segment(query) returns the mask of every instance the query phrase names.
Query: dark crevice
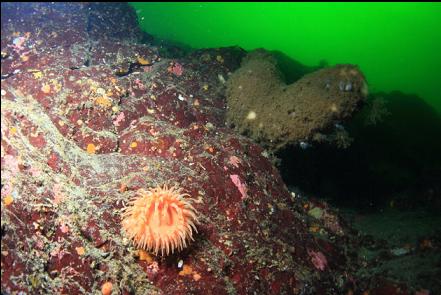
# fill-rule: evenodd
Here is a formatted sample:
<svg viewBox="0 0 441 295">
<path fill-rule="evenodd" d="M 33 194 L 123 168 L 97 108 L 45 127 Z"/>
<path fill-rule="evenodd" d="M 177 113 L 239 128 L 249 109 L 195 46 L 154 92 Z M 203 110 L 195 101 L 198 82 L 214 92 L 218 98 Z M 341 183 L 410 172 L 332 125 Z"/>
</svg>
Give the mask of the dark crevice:
<svg viewBox="0 0 441 295">
<path fill-rule="evenodd" d="M 90 55 L 86 60 L 83 65 L 85 67 L 89 67 L 90 65 Z M 89 51 L 88 56 L 90 52 L 91 51 Z"/>
<path fill-rule="evenodd" d="M 13 76 L 15 74 L 11 73 L 6 73 L 8 74 L 1 75 L 1 80 L 5 80 Z"/>
<path fill-rule="evenodd" d="M 85 54 L 86 58 L 83 64 L 83 67 L 89 67 L 91 64 L 91 59 L 92 51 L 93 47 L 92 42 L 93 41 L 89 40 L 89 45 Z"/>
<path fill-rule="evenodd" d="M 88 13 L 86 27 L 87 38 L 88 38 L 90 44 L 87 51 L 86 56 L 87 57 L 83 65 L 85 67 L 89 67 L 91 64 L 91 55 L 93 47 L 91 37 L 90 39 L 90 34 L 92 30 L 92 25 L 91 18 L 92 18 L 90 9 L 89 8 Z"/>
<path fill-rule="evenodd" d="M 124 77 L 129 75 L 139 68 L 140 67 L 138 63 L 130 63 L 128 68 L 127 71 L 115 71 L 115 75 L 119 77 Z"/>
</svg>

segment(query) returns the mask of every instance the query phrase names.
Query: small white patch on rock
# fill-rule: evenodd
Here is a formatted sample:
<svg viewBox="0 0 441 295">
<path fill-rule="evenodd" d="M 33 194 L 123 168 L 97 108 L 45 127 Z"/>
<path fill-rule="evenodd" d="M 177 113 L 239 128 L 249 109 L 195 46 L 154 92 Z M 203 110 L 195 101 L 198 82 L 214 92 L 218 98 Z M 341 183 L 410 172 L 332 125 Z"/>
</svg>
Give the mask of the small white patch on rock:
<svg viewBox="0 0 441 295">
<path fill-rule="evenodd" d="M 218 74 L 218 78 L 221 83 L 224 84 L 226 83 L 226 81 L 222 74 Z"/>
<path fill-rule="evenodd" d="M 250 111 L 247 116 L 246 119 L 248 120 L 252 120 L 256 119 L 257 115 L 254 111 Z"/>
</svg>

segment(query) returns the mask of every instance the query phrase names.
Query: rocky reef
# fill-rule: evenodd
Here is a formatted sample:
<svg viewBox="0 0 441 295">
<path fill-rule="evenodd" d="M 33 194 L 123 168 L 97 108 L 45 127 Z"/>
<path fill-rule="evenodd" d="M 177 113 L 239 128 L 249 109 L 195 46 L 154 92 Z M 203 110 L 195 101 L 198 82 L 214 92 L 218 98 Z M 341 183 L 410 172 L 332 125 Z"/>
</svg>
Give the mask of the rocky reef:
<svg viewBox="0 0 441 295">
<path fill-rule="evenodd" d="M 200 50 L 179 59 L 161 58 L 156 47 L 141 43 L 143 36 L 137 25 L 135 12 L 127 4 L 61 3 L 2 3 L 1 42 L 1 184 L 1 294 L 84 294 L 88 293 L 123 294 L 341 294 L 358 290 L 354 270 L 359 267 L 357 256 L 350 248 L 352 232 L 324 202 L 307 200 L 288 191 L 276 169 L 260 146 L 226 126 L 226 81 L 230 73 L 238 69 L 245 52 L 238 48 Z M 184 251 L 167 256 L 158 256 L 136 249 L 121 227 L 121 211 L 139 189 L 165 185 L 175 185 L 188 193 L 200 215 L 194 240 Z M 321 71 L 293 86 L 296 90 L 315 77 L 345 72 L 347 79 L 342 91 L 333 79 L 329 91 L 337 95 L 323 100 L 321 91 L 313 103 L 322 103 L 325 109 L 331 108 L 324 118 L 304 126 L 300 135 L 291 135 L 290 140 L 304 137 L 318 125 L 324 125 L 335 117 L 349 114 L 357 103 L 363 79 L 352 66 Z M 284 115 L 294 120 L 312 118 L 316 110 L 308 111 L 307 96 L 302 105 L 284 110 Z M 234 86 L 241 80 L 239 71 L 229 83 Z M 273 79 L 272 88 L 281 87 L 280 81 Z M 333 113 L 332 104 L 339 110 Z M 285 87 L 287 93 L 295 91 Z M 256 109 L 258 119 L 262 114 Z"/>
<path fill-rule="evenodd" d="M 228 107 L 227 120 L 230 125 L 235 127 L 238 132 L 243 133 L 252 138 L 263 146 L 271 150 L 278 150 L 289 144 L 295 144 L 309 140 L 323 141 L 323 132 L 349 118 L 367 96 L 367 85 L 363 75 L 354 65 L 339 65 L 334 67 L 322 69 L 307 75 L 288 86 L 284 81 L 283 75 L 279 70 L 276 60 L 271 54 L 264 50 L 257 50 L 250 53 L 243 59 L 241 67 L 232 74 L 227 85 L 227 95 Z"/>
</svg>

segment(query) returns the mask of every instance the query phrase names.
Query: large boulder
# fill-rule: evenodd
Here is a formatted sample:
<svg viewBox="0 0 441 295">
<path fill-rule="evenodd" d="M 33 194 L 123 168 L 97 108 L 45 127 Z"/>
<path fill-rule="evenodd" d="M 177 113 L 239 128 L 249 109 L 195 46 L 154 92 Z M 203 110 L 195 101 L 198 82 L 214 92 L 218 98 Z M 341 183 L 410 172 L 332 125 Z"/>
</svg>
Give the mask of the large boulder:
<svg viewBox="0 0 441 295">
<path fill-rule="evenodd" d="M 357 266 L 344 250 L 346 229 L 330 209 L 317 202 L 307 202 L 289 193 L 280 176 L 261 147 L 225 126 L 226 117 L 225 80 L 239 66 L 243 51 L 236 48 L 202 50 L 180 60 L 161 59 L 156 48 L 139 42 L 142 36 L 136 24 L 136 14 L 127 4 L 53 3 L 2 3 L 1 42 L 2 57 L 1 110 L 1 236 L 2 294 L 15 294 L 21 291 L 30 294 L 74 294 L 113 290 L 115 294 L 340 294 L 351 286 L 351 269 Z M 189 195 L 199 215 L 198 233 L 194 235 L 194 241 L 183 251 L 164 257 L 137 249 L 121 227 L 121 211 L 138 190 L 165 185 L 176 185 Z"/>
</svg>

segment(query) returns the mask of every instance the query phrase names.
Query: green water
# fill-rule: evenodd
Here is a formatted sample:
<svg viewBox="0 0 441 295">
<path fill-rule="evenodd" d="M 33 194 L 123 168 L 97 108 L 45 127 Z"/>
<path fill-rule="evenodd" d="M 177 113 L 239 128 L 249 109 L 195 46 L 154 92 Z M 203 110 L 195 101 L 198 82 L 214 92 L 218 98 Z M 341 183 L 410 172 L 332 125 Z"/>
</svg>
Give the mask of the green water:
<svg viewBox="0 0 441 295">
<path fill-rule="evenodd" d="M 441 4 L 437 3 L 131 3 L 137 11 L 141 27 L 147 32 L 158 38 L 165 39 L 185 44 L 195 48 L 216 47 L 238 45 L 247 50 L 263 47 L 269 50 L 277 50 L 308 66 L 317 66 L 323 59 L 331 65 L 339 63 L 349 63 L 358 64 L 366 75 L 372 92 L 398 90 L 408 94 L 417 94 L 441 113 Z"/>
</svg>

